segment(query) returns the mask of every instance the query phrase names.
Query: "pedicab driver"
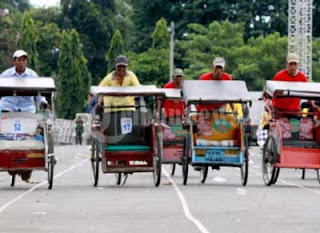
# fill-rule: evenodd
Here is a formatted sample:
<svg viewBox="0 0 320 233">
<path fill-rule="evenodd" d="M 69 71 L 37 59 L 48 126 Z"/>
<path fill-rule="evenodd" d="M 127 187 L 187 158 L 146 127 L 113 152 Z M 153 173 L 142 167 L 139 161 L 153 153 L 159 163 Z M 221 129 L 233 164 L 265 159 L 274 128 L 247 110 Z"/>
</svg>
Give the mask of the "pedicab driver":
<svg viewBox="0 0 320 233">
<path fill-rule="evenodd" d="M 6 78 L 10 77 L 21 78 L 38 78 L 38 74 L 32 69 L 26 67 L 28 60 L 28 55 L 25 51 L 21 50 L 16 50 L 13 55 L 13 61 L 14 67 L 8 69 L 3 72 L 0 76 L 0 78 Z M 2 112 L 29 112 L 34 113 L 36 112 L 36 108 L 34 100 L 34 97 L 24 96 L 17 96 L 15 97 L 9 96 L 5 97 L 2 97 L 0 101 L 0 107 L 2 110 Z M 31 171 L 24 171 L 20 173 L 21 177 L 25 182 L 30 183 Z M 47 108 L 47 102 L 45 97 L 36 97 L 37 101 L 41 103 L 42 108 Z"/>
<path fill-rule="evenodd" d="M 298 70 L 299 66 L 299 57 L 296 53 L 291 53 L 287 55 L 286 64 L 286 69 L 284 69 L 280 71 L 274 76 L 272 80 L 277 81 L 301 82 L 308 82 L 308 80 L 304 73 Z M 275 108 L 284 111 L 292 112 L 301 110 L 300 109 L 300 99 L 298 98 L 281 98 L 277 99 L 273 99 L 271 104 Z"/>
<path fill-rule="evenodd" d="M 10 77 L 21 78 L 38 78 L 38 74 L 32 69 L 26 67 L 28 60 L 28 55 L 25 51 L 21 50 L 17 50 L 13 55 L 13 61 L 14 67 L 8 69 L 3 72 L 0 76 L 0 78 L 6 78 Z M 15 97 L 10 96 L 6 97 L 2 97 L 0 103 L 0 107 L 3 112 L 29 112 L 34 113 L 36 112 L 36 108 L 34 100 L 34 97 L 22 96 L 17 96 Z M 44 97 L 37 97 L 37 101 L 40 102 L 42 107 L 46 108 L 48 103 Z"/>
<path fill-rule="evenodd" d="M 183 115 L 185 106 L 184 103 L 184 101 L 178 100 L 166 100 L 164 103 L 165 117 L 167 118 L 179 116 L 180 117 Z M 163 88 L 170 88 L 181 89 L 182 87 L 184 75 L 183 70 L 179 68 L 174 69 L 174 73 L 171 81 L 164 85 Z"/>
<path fill-rule="evenodd" d="M 227 73 L 225 71 L 226 62 L 225 62 L 224 58 L 220 57 L 218 57 L 214 59 L 212 64 L 213 70 L 210 72 L 204 74 L 198 79 L 203 80 L 232 80 L 232 77 Z M 225 106 L 225 104 L 203 104 L 201 105 L 197 105 L 197 110 L 200 111 L 208 110 L 209 111 L 215 109 L 224 108 Z"/>
<path fill-rule="evenodd" d="M 115 70 L 110 73 L 100 82 L 99 86 L 113 86 L 118 87 L 123 86 L 121 87 L 130 86 L 140 86 L 140 83 L 136 75 L 131 71 L 127 69 L 128 65 L 128 60 L 126 56 L 121 55 L 115 58 Z M 103 101 L 104 106 L 115 106 L 113 107 L 122 106 L 135 106 L 134 97 L 103 97 L 105 99 L 99 98 L 98 102 L 98 106 L 101 106 Z M 105 111 L 109 112 L 116 111 L 133 111 L 136 109 L 133 107 L 127 107 L 123 108 L 119 107 L 120 108 L 109 108 L 111 109 L 106 108 Z"/>
</svg>

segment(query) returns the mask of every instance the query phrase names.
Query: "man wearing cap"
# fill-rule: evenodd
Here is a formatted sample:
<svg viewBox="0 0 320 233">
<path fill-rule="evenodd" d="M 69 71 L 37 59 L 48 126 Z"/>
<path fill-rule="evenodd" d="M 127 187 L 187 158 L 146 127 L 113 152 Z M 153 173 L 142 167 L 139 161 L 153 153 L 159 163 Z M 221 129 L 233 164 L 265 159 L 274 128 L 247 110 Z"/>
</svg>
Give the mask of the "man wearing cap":
<svg viewBox="0 0 320 233">
<path fill-rule="evenodd" d="M 286 64 L 286 69 L 284 69 L 280 71 L 274 76 L 272 80 L 277 81 L 302 82 L 308 82 L 307 78 L 302 72 L 298 70 L 299 66 L 299 57 L 298 55 L 294 53 L 290 53 L 287 57 Z M 298 98 L 282 98 L 280 99 L 273 99 L 272 104 L 274 108 L 286 111 L 299 111 L 300 109 L 300 99 Z"/>
<path fill-rule="evenodd" d="M 37 74 L 34 70 L 27 68 L 28 55 L 25 51 L 21 50 L 17 50 L 13 55 L 13 61 L 14 67 L 10 68 L 6 70 L 1 74 L 0 73 L 0 78 L 6 78 L 10 77 L 19 78 L 38 78 Z M 33 97 L 21 96 L 12 97 L 11 95 L 7 97 L 2 97 L 0 102 L 0 106 L 2 109 L 2 111 L 9 112 L 19 112 L 17 111 L 26 112 L 30 112 L 35 113 L 36 109 Z M 47 107 L 47 100 L 43 97 L 36 97 L 43 107 Z"/>
<path fill-rule="evenodd" d="M 110 73 L 100 82 L 99 86 L 113 86 L 117 87 L 134 86 L 139 86 L 140 82 L 136 76 L 132 71 L 127 70 L 128 60 L 126 56 L 120 55 L 115 59 L 115 70 Z M 135 106 L 134 97 L 104 97 L 104 106 Z M 131 108 L 125 107 L 127 108 L 114 108 L 106 109 L 107 112 L 118 111 L 132 111 L 136 108 Z M 101 106 L 102 98 L 98 99 L 98 106 Z"/>
<path fill-rule="evenodd" d="M 182 116 L 184 112 L 184 106 L 185 108 L 184 101 L 178 100 L 166 100 L 164 103 L 164 107 L 166 118 L 178 116 Z M 179 68 L 175 68 L 174 73 L 171 81 L 164 85 L 163 88 L 175 88 L 180 89 L 182 88 L 184 73 L 183 75 L 183 70 Z"/>
<path fill-rule="evenodd" d="M 228 73 L 224 72 L 225 66 L 225 61 L 222 57 L 218 57 L 213 60 L 213 71 L 211 72 L 206 73 L 201 76 L 200 75 L 200 80 L 218 80 L 216 81 L 223 80 L 232 80 L 232 78 Z M 225 107 L 227 105 L 223 104 L 204 104 L 200 105 L 197 105 L 197 109 L 198 111 L 209 110 L 217 109 L 221 107 Z"/>
<path fill-rule="evenodd" d="M 225 66 L 225 61 L 223 58 L 219 57 L 218 57 L 213 60 L 213 71 L 202 75 L 201 77 L 200 75 L 200 80 L 232 80 L 231 76 L 228 73 L 224 72 Z"/>
</svg>

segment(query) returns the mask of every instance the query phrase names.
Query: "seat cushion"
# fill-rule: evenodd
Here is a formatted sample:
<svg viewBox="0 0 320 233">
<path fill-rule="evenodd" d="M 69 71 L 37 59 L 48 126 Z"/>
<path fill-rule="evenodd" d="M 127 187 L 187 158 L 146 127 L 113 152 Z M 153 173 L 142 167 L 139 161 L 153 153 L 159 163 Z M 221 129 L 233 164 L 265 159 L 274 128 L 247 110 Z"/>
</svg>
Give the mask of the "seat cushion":
<svg viewBox="0 0 320 233">
<path fill-rule="evenodd" d="M 150 146 L 142 145 L 106 145 L 105 150 L 108 151 L 150 151 L 152 148 Z"/>
<path fill-rule="evenodd" d="M 30 140 L 12 141 L 6 141 L 2 140 L 4 141 L 0 141 L 0 147 L 2 151 L 9 150 L 41 150 L 45 149 L 45 146 L 43 142 L 35 140 Z"/>
</svg>

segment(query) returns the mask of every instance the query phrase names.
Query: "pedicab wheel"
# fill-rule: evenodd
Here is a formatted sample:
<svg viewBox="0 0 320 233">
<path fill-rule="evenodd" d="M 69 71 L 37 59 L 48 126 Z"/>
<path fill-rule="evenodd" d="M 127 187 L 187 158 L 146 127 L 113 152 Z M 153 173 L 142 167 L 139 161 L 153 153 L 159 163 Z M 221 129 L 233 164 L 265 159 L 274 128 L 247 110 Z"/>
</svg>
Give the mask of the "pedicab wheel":
<svg viewBox="0 0 320 233">
<path fill-rule="evenodd" d="M 263 149 L 262 164 L 262 170 L 263 180 L 265 184 L 265 185 L 269 186 L 273 184 L 274 179 L 276 172 L 276 168 L 272 165 L 274 165 L 274 158 L 276 154 L 276 148 L 275 139 L 271 136 L 269 136 L 266 141 Z"/>
<path fill-rule="evenodd" d="M 116 179 L 116 184 L 119 185 L 121 184 L 122 176 L 122 174 L 120 173 L 115 173 Z"/>
<path fill-rule="evenodd" d="M 319 169 L 316 169 L 317 177 L 319 183 L 320 185 L 320 178 Z"/>
<path fill-rule="evenodd" d="M 183 185 L 185 185 L 187 184 L 188 174 L 189 158 L 189 137 L 187 136 L 185 136 L 184 141 L 183 154 L 182 161 L 182 165 L 183 181 Z"/>
<path fill-rule="evenodd" d="M 201 183 L 205 183 L 208 173 L 208 166 L 201 166 L 200 173 L 200 177 Z"/>
<path fill-rule="evenodd" d="M 54 156 L 50 156 L 48 159 L 48 189 L 52 189 L 53 185 L 54 167 L 55 160 Z"/>
<path fill-rule="evenodd" d="M 48 189 L 52 189 L 53 185 L 54 173 L 55 159 L 56 158 L 52 155 L 48 157 Z M 48 134 L 48 154 L 53 154 L 54 152 L 54 148 L 52 135 L 50 134 Z"/>
<path fill-rule="evenodd" d="M 301 179 L 305 179 L 305 169 L 302 169 L 302 175 Z"/>
<path fill-rule="evenodd" d="M 16 175 L 14 172 L 11 176 L 11 186 L 12 188 L 15 184 L 15 179 Z"/>
<path fill-rule="evenodd" d="M 153 173 L 154 183 L 154 184 L 157 188 L 160 184 L 161 178 L 162 160 L 163 152 L 163 141 L 161 137 L 157 134 L 156 136 L 157 150 L 156 154 L 154 157 L 154 163 L 155 169 Z"/>
<path fill-rule="evenodd" d="M 275 184 L 277 182 L 280 171 L 280 168 L 275 168 L 275 174 L 273 180 L 272 179 L 272 184 Z"/>
<path fill-rule="evenodd" d="M 174 176 L 176 167 L 176 164 L 175 163 L 171 165 L 171 176 Z"/>
<path fill-rule="evenodd" d="M 93 139 L 92 146 L 91 162 L 93 174 L 93 185 L 96 186 L 98 185 L 99 175 L 99 164 L 100 160 L 99 153 L 99 146 L 97 141 Z"/>
<path fill-rule="evenodd" d="M 244 138 L 244 144 L 243 163 L 241 167 L 240 166 L 241 176 L 241 182 L 243 186 L 246 186 L 248 178 L 249 168 L 249 155 L 248 140 L 246 136 Z"/>
</svg>

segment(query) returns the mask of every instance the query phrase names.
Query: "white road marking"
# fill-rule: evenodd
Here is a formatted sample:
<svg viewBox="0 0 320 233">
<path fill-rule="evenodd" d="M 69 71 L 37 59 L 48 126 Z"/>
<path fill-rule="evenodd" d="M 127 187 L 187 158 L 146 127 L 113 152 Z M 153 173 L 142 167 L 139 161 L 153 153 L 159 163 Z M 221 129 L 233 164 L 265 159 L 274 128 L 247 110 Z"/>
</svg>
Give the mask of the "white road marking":
<svg viewBox="0 0 320 233">
<path fill-rule="evenodd" d="M 195 224 L 198 229 L 203 233 L 209 233 L 209 232 L 199 220 L 192 216 L 187 202 L 185 198 L 182 193 L 178 187 L 175 182 L 163 168 L 162 170 L 166 176 L 173 186 L 178 196 L 183 208 L 184 213 L 187 218 L 188 219 Z"/>
<path fill-rule="evenodd" d="M 46 182 L 48 181 L 44 181 L 34 186 L 28 190 L 23 193 L 12 200 L 4 204 L 0 209 L 0 214 L 6 210 L 10 206 L 18 201 L 38 188 L 48 183 Z M 57 178 L 65 174 L 66 173 L 71 171 L 77 167 L 82 165 L 83 163 L 88 161 L 90 159 L 85 159 L 80 162 L 63 171 L 53 177 L 56 178 Z"/>
<path fill-rule="evenodd" d="M 320 191 L 318 191 L 305 187 L 301 185 L 300 185 L 290 182 L 280 179 L 277 180 L 283 183 L 288 185 L 297 187 L 305 190 L 311 192 L 318 194 L 320 194 Z M 262 173 L 254 170 L 252 169 L 249 170 L 255 173 L 259 176 L 262 176 Z"/>
<path fill-rule="evenodd" d="M 35 215 L 46 215 L 48 213 L 44 212 L 34 212 Z"/>
<path fill-rule="evenodd" d="M 226 178 L 222 177 L 214 177 L 213 180 L 214 182 L 223 183 L 226 181 Z"/>
<path fill-rule="evenodd" d="M 239 195 L 245 195 L 243 196 L 247 195 L 247 191 L 246 190 L 241 188 L 237 188 L 237 192 L 235 192 Z"/>
</svg>

